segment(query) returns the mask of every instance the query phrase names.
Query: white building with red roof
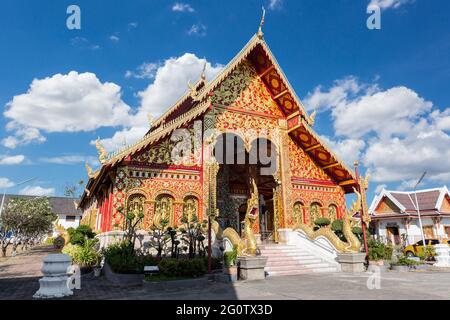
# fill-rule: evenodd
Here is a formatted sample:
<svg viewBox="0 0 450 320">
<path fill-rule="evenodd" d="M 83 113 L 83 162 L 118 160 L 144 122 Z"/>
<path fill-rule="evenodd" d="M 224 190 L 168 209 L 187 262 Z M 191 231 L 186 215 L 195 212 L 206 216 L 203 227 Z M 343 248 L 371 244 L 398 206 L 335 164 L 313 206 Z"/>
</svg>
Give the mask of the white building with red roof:
<svg viewBox="0 0 450 320">
<path fill-rule="evenodd" d="M 381 238 L 391 243 L 398 244 L 402 243 L 402 235 L 404 235 L 408 244 L 412 244 L 421 239 L 421 234 L 419 220 L 419 211 L 421 217 L 424 234 L 426 239 L 450 238 L 450 193 L 447 187 L 429 189 L 413 191 L 390 191 L 383 189 L 381 193 L 375 196 L 369 209 L 369 213 L 372 219 L 371 226 L 372 232 Z M 416 195 L 417 197 L 417 206 L 416 203 Z"/>
</svg>

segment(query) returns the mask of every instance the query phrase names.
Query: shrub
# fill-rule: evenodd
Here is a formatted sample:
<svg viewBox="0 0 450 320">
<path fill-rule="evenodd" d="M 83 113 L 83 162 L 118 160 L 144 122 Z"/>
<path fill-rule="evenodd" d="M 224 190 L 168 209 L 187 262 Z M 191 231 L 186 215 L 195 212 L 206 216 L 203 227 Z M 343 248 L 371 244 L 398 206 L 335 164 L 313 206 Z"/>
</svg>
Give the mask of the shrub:
<svg viewBox="0 0 450 320">
<path fill-rule="evenodd" d="M 314 222 L 318 227 L 322 227 L 330 225 L 330 219 L 326 218 L 317 218 Z"/>
<path fill-rule="evenodd" d="M 143 265 L 135 251 L 131 242 L 126 240 L 111 245 L 106 248 L 103 253 L 106 261 L 114 272 L 118 273 L 129 274 L 143 273 Z"/>
<path fill-rule="evenodd" d="M 233 246 L 233 250 L 224 253 L 224 262 L 225 266 L 229 267 L 235 264 L 235 262 L 237 258 L 237 245 Z"/>
<path fill-rule="evenodd" d="M 427 245 L 424 251 L 418 253 L 417 255 L 421 260 L 428 261 L 433 261 L 436 254 L 435 252 L 435 248 L 433 246 L 429 245 Z"/>
<path fill-rule="evenodd" d="M 95 246 L 96 242 L 94 239 L 87 239 L 82 246 L 79 246 L 79 250 L 77 252 L 75 256 L 75 261 L 79 266 L 84 267 L 92 267 L 99 264 L 100 256 L 100 254 L 95 250 Z"/>
<path fill-rule="evenodd" d="M 398 259 L 395 263 L 392 263 L 392 265 L 405 266 L 410 266 L 419 265 L 420 263 L 414 260 L 408 258 L 404 256 L 399 258 Z"/>
<path fill-rule="evenodd" d="M 47 237 L 44 242 L 45 245 L 53 245 L 54 239 L 53 237 Z"/>
<path fill-rule="evenodd" d="M 81 267 L 92 267 L 98 264 L 101 256 L 95 249 L 95 245 L 97 241 L 92 239 L 88 239 L 83 245 L 69 243 L 63 248 L 62 253 L 69 255 L 72 259 L 73 263 L 77 264 Z"/>
<path fill-rule="evenodd" d="M 377 261 L 380 260 L 390 260 L 392 256 L 393 248 L 392 246 L 388 246 L 386 245 L 382 242 L 378 240 L 372 239 L 371 238 L 368 242 L 368 246 L 369 252 L 368 251 L 369 260 Z"/>
<path fill-rule="evenodd" d="M 203 258 L 197 258 L 193 259 L 179 259 L 181 260 L 173 259 L 165 259 L 161 260 L 159 264 L 159 268 L 160 274 L 165 276 L 172 277 L 198 277 L 204 275 L 207 271 L 207 259 Z"/>
<path fill-rule="evenodd" d="M 72 228 L 68 228 L 67 231 L 69 235 L 70 243 L 74 244 L 75 245 L 84 245 L 85 240 L 88 239 L 93 239 L 95 236 L 95 234 L 90 227 L 91 226 L 85 225 L 81 225 L 76 228 L 76 229 Z"/>
<path fill-rule="evenodd" d="M 74 245 L 70 243 L 69 243 L 62 249 L 62 253 L 65 254 L 69 255 L 72 259 L 74 262 L 76 255 L 77 255 L 80 248 L 78 245 Z"/>
</svg>

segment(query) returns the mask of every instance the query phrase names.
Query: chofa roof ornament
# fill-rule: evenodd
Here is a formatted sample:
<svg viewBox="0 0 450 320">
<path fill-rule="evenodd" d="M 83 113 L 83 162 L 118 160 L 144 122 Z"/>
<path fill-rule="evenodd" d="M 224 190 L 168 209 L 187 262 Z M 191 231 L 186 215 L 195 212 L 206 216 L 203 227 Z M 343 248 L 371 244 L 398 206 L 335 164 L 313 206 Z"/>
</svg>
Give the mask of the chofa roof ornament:
<svg viewBox="0 0 450 320">
<path fill-rule="evenodd" d="M 265 16 L 265 9 L 266 8 L 262 7 L 262 12 L 263 12 L 259 27 L 257 34 L 260 39 L 263 38 L 264 33 L 262 32 L 262 28 L 264 24 Z"/>
</svg>

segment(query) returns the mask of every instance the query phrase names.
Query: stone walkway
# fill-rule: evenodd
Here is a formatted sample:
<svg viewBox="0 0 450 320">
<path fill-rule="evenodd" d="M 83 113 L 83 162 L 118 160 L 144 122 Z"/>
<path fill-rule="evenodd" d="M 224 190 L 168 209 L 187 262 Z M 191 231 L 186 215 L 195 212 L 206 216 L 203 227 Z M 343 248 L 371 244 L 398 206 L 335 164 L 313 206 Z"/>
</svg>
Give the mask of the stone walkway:
<svg viewBox="0 0 450 320">
<path fill-rule="evenodd" d="M 280 300 L 311 299 L 342 299 L 346 300 L 369 299 L 450 299 L 450 272 L 444 270 L 427 272 L 389 272 L 381 273 L 380 289 L 369 290 L 366 284 L 369 274 L 361 274 L 327 273 L 268 278 L 264 281 L 246 282 L 239 282 L 234 284 L 210 283 L 203 288 L 195 289 L 156 291 L 141 287 L 125 288 L 113 285 L 103 277 L 95 278 L 90 275 L 83 276 L 81 282 L 81 290 L 74 290 L 74 296 L 65 299 L 119 299 L 152 299 L 197 300 L 220 299 L 226 300 L 245 299 L 263 300 L 268 299 Z M 40 248 L 7 260 L 6 262 L 0 262 L 0 299 L 31 299 L 33 294 L 39 289 L 38 280 L 41 276 L 40 270 L 42 259 L 48 252 L 48 248 Z"/>
</svg>

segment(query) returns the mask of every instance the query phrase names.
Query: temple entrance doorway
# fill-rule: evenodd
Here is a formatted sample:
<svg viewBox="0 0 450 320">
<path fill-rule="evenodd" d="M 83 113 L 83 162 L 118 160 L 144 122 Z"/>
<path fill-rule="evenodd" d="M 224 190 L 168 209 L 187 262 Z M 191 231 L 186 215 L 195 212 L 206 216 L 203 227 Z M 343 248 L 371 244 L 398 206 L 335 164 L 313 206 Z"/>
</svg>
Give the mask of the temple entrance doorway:
<svg viewBox="0 0 450 320">
<path fill-rule="evenodd" d="M 242 236 L 247 208 L 247 201 L 251 195 L 252 190 L 251 183 L 251 179 L 255 180 L 258 189 L 259 199 L 259 217 L 257 222 L 259 232 L 262 240 L 273 240 L 273 234 L 276 228 L 275 223 L 273 200 L 276 183 L 271 168 L 277 165 L 272 163 L 277 159 L 274 151 L 275 149 L 270 141 L 265 139 L 257 139 L 253 142 L 249 154 L 244 147 L 244 143 L 240 137 L 234 134 L 227 133 L 220 136 L 217 141 L 214 150 L 214 154 L 220 166 L 217 176 L 217 207 L 219 211 L 218 221 L 222 228 L 232 227 Z"/>
</svg>

